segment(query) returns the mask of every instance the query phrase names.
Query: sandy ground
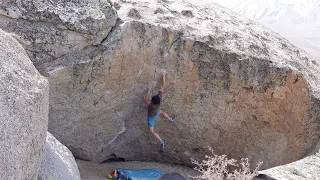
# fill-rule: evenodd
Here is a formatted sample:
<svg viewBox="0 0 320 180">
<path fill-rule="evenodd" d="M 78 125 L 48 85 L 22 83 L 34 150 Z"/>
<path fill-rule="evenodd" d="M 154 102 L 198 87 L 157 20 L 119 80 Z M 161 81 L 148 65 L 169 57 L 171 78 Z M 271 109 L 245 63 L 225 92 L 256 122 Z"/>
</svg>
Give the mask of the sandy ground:
<svg viewBox="0 0 320 180">
<path fill-rule="evenodd" d="M 197 175 L 197 171 L 196 171 L 191 168 L 176 165 L 159 163 L 151 162 L 128 161 L 121 162 L 103 163 L 97 163 L 84 161 L 80 160 L 76 160 L 77 163 L 80 171 L 81 179 L 84 180 L 106 180 L 107 178 L 108 173 L 113 169 L 117 168 L 134 169 L 147 169 L 154 168 L 159 170 L 167 174 L 170 173 L 178 173 L 183 176 L 187 179 L 189 180 L 194 179 L 189 176 L 193 176 Z"/>
</svg>

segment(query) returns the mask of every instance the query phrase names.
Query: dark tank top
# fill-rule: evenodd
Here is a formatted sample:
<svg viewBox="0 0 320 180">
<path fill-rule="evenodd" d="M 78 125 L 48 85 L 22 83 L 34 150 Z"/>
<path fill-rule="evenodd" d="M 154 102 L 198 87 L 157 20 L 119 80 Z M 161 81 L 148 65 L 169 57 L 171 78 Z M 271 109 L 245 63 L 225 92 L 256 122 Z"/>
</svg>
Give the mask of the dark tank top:
<svg viewBox="0 0 320 180">
<path fill-rule="evenodd" d="M 160 107 L 160 104 L 154 104 L 151 102 L 148 106 L 148 115 L 149 117 L 153 117 L 156 116 L 157 113 Z M 162 93 L 160 90 L 159 93 L 155 96 L 159 96 L 160 98 L 160 103 L 162 99 Z"/>
</svg>

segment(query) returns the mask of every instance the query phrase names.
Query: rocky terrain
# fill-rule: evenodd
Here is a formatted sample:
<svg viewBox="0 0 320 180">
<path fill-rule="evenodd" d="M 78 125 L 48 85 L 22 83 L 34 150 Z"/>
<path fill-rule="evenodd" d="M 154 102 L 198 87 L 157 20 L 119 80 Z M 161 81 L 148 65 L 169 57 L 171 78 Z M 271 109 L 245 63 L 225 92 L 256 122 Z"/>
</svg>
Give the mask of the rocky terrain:
<svg viewBox="0 0 320 180">
<path fill-rule="evenodd" d="M 0 28 L 8 32 L 23 46 L 34 65 L 42 75 L 47 77 L 50 84 L 49 97 L 40 98 L 41 102 L 49 99 L 48 130 L 63 144 L 68 147 L 76 158 L 90 161 L 103 162 L 109 159 L 152 161 L 191 165 L 190 157 L 201 159 L 208 153 L 207 147 L 211 145 L 217 154 L 225 154 L 236 159 L 248 157 L 253 165 L 260 161 L 264 162 L 262 168 L 264 169 L 292 162 L 302 158 L 315 149 L 319 140 L 319 97 L 319 64 L 298 48 L 279 35 L 216 4 L 206 6 L 180 0 L 175 1 L 165 0 L 118 1 L 80 0 L 71 2 L 66 0 L 50 1 L 2 1 L 0 7 Z M 151 87 L 154 94 L 159 90 L 161 71 L 166 71 L 166 87 L 161 108 L 177 118 L 176 123 L 169 123 L 161 117 L 155 129 L 168 143 L 165 153 L 159 153 L 159 144 L 148 131 L 146 120 L 146 105 L 143 100 L 148 88 Z M 46 124 L 38 132 L 43 144 L 46 130 Z M 36 115 L 43 117 L 47 115 L 44 110 Z M 39 143 L 38 154 L 43 145 Z M 40 123 L 47 124 L 42 119 Z M 2 61 L 7 62 L 3 56 Z"/>
<path fill-rule="evenodd" d="M 320 152 L 316 153 L 309 156 L 308 156 L 300 160 L 281 166 L 274 167 L 260 172 L 261 176 L 261 177 L 265 177 L 267 178 L 260 178 L 260 180 L 270 180 L 274 179 L 281 180 L 289 180 L 287 179 L 294 180 L 319 180 L 320 178 L 320 165 L 319 167 L 320 159 Z M 266 175 L 268 176 L 263 176 Z"/>
</svg>

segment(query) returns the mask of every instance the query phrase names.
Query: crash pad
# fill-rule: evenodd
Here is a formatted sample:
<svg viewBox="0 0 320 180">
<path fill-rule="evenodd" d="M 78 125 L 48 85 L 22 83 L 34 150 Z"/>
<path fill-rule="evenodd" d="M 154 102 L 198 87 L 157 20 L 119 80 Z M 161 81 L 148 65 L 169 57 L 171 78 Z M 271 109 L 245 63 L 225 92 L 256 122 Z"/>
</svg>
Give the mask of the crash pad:
<svg viewBox="0 0 320 180">
<path fill-rule="evenodd" d="M 133 180 L 157 180 L 161 178 L 164 174 L 164 173 L 156 169 L 150 169 L 134 170 L 118 168 L 117 170 L 120 171 L 124 171 L 127 175 L 129 177 Z"/>
</svg>

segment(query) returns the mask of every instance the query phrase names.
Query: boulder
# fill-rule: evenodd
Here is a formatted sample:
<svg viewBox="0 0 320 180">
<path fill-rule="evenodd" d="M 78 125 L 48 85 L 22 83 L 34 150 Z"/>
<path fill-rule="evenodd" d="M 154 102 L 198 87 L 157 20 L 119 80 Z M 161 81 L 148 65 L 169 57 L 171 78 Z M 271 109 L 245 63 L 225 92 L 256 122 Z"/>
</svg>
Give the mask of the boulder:
<svg viewBox="0 0 320 180">
<path fill-rule="evenodd" d="M 259 172 L 260 176 L 264 175 L 269 178 L 264 178 L 266 180 L 271 180 L 275 179 L 280 180 L 288 180 L 286 179 L 295 180 L 306 180 L 315 179 L 319 178 L 320 170 L 320 150 L 319 152 L 313 155 L 308 156 L 302 159 L 295 162 L 280 166 L 275 167 L 262 171 Z M 262 180 L 263 178 L 257 178 L 257 180 L 260 179 Z"/>
<path fill-rule="evenodd" d="M 0 29 L 0 119 L 1 123 L 0 128 L 0 179 L 4 179 L 8 180 L 15 179 L 34 180 L 37 178 L 41 157 L 43 153 L 43 146 L 45 139 L 45 134 L 47 130 L 49 105 L 49 85 L 47 79 L 42 76 L 33 65 L 22 46 L 12 37 L 7 33 Z"/>
<path fill-rule="evenodd" d="M 93 0 L 82 0 L 76 1 L 62 0 L 48 1 L 50 0 L 14 1 L 0 0 L 1 3 L 0 8 L 0 27 L 6 31 L 14 33 L 19 42 L 24 46 L 27 51 L 29 56 L 38 70 L 44 75 L 48 76 L 47 71 L 51 71 L 48 64 L 52 64 L 60 57 L 68 57 L 76 52 L 81 52 L 84 48 L 100 44 L 107 36 L 115 24 L 117 18 L 116 11 L 112 9 L 110 5 L 107 1 Z M 66 65 L 79 62 L 75 58 L 74 61 L 69 59 Z"/>
<path fill-rule="evenodd" d="M 116 1 L 118 19 L 109 33 L 101 42 L 78 50 L 68 49 L 68 55 L 58 57 L 49 63 L 40 65 L 49 76 L 50 86 L 50 97 L 49 130 L 56 138 L 70 149 L 77 158 L 102 162 L 110 158 L 117 159 L 166 162 L 191 165 L 190 157 L 203 158 L 208 146 L 212 146 L 216 154 L 225 154 L 236 159 L 248 157 L 253 165 L 263 160 L 262 169 L 288 163 L 302 158 L 314 149 L 319 139 L 320 96 L 319 92 L 319 64 L 298 48 L 279 35 L 260 25 L 216 4 L 206 5 L 187 3 L 181 0 L 171 1 L 142 0 L 140 1 Z M 159 153 L 159 143 L 148 131 L 146 120 L 146 105 L 143 100 L 149 84 L 153 84 L 153 94 L 157 93 L 160 85 L 160 73 L 164 69 L 167 73 L 167 81 L 161 109 L 177 117 L 176 123 L 170 123 L 161 117 L 155 129 L 168 143 L 164 153 Z M 53 25 L 41 22 L 45 27 Z"/>
<path fill-rule="evenodd" d="M 41 164 L 39 172 L 38 180 L 80 180 L 80 175 L 78 167 L 74 157 L 73 156 L 70 150 L 62 144 L 53 136 L 48 132 L 47 133 L 46 142 L 44 146 L 44 154 L 41 161 Z"/>
</svg>

